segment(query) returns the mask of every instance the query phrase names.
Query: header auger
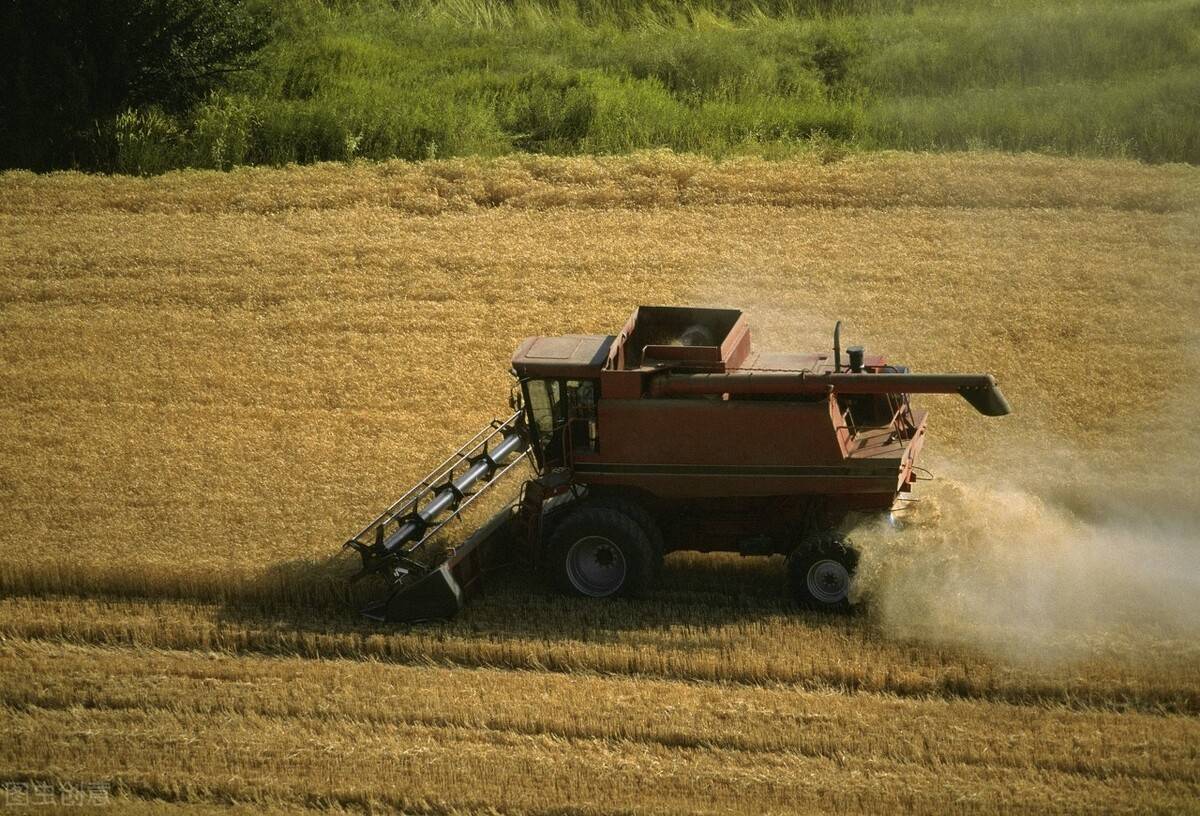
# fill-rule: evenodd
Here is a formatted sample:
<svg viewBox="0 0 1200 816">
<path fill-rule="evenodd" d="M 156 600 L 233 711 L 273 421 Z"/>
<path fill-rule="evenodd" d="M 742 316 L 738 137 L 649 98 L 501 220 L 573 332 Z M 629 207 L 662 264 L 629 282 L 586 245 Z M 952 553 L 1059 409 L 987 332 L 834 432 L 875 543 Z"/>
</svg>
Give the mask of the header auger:
<svg viewBox="0 0 1200 816">
<path fill-rule="evenodd" d="M 381 598 L 361 611 L 380 622 L 451 617 L 480 585 L 485 561 L 519 560 L 549 576 L 564 592 L 591 597 L 641 594 L 651 586 L 667 551 L 692 550 L 786 555 L 793 594 L 803 607 L 828 610 L 846 609 L 857 555 L 844 533 L 863 515 L 887 513 L 915 482 L 915 461 L 924 441 L 926 413 L 912 407 L 909 394 L 959 394 L 982 414 L 999 417 L 1011 411 L 992 376 L 985 374 L 916 374 L 856 347 L 840 349 L 840 325 L 835 329 L 834 354 L 758 352 L 751 347 L 749 326 L 739 310 L 674 307 L 638 307 L 618 334 L 526 338 L 513 356 L 514 392 L 511 417 L 494 421 L 345 544 L 362 555 L 363 568 L 354 579 L 375 575 L 387 586 Z M 534 475 L 523 484 L 516 499 L 458 547 L 437 554 L 429 547 L 439 530 L 522 461 L 532 462 Z"/>
</svg>

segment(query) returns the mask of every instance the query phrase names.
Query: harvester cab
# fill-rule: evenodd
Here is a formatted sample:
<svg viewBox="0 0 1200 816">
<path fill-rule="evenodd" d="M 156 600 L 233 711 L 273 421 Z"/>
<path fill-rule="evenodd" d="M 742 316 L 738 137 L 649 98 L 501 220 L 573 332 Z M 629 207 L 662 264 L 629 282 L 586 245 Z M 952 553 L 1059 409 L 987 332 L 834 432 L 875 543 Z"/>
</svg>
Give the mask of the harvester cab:
<svg viewBox="0 0 1200 816">
<path fill-rule="evenodd" d="M 617 334 L 526 338 L 511 359 L 516 383 L 509 416 L 491 423 L 345 544 L 363 557 L 359 577 L 383 581 L 381 597 L 361 611 L 381 622 L 451 617 L 480 586 L 485 567 L 496 562 L 521 562 L 547 576 L 564 592 L 593 598 L 642 594 L 652 586 L 666 552 L 728 550 L 750 555 L 785 554 L 793 593 L 803 607 L 825 610 L 847 609 L 857 554 L 844 533 L 862 516 L 888 512 L 916 480 L 916 460 L 925 438 L 926 413 L 913 407 L 910 394 L 959 394 L 982 414 L 1000 417 L 1011 410 L 992 377 L 986 374 L 917 374 L 856 346 L 841 350 L 840 323 L 835 329 L 832 353 L 773 353 L 754 350 L 748 323 L 740 310 L 675 307 L 638 307 Z M 433 546 L 439 531 L 524 460 L 534 471 L 507 506 L 460 545 L 439 551 Z"/>
</svg>

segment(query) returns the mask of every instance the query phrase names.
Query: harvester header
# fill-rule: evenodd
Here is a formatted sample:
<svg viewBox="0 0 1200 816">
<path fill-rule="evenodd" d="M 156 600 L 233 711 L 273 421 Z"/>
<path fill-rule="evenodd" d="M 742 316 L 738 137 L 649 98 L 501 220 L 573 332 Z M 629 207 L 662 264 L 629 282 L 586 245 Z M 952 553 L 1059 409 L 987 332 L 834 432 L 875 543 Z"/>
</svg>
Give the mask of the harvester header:
<svg viewBox="0 0 1200 816">
<path fill-rule="evenodd" d="M 484 565 L 497 559 L 522 561 L 545 574 L 565 592 L 592 597 L 643 594 L 652 584 L 665 553 L 676 550 L 733 550 L 748 555 L 787 554 L 794 595 L 803 606 L 820 609 L 846 608 L 857 555 L 845 534 L 863 516 L 891 511 L 916 482 L 915 462 L 925 438 L 926 413 L 911 405 L 911 394 L 958 394 L 986 416 L 1003 416 L 1011 410 L 991 374 L 919 374 L 854 345 L 842 351 L 838 323 L 831 352 L 783 353 L 754 350 L 749 326 L 741 310 L 643 306 L 613 335 L 538 336 L 524 339 L 511 360 L 515 383 L 511 417 L 493 422 L 346 544 L 362 555 L 362 575 L 383 576 L 389 591 L 363 613 L 380 620 L 409 620 L 452 615 L 479 584 Z M 465 543 L 433 559 L 427 545 L 442 527 L 523 459 L 532 462 L 533 472 L 509 507 Z"/>
</svg>

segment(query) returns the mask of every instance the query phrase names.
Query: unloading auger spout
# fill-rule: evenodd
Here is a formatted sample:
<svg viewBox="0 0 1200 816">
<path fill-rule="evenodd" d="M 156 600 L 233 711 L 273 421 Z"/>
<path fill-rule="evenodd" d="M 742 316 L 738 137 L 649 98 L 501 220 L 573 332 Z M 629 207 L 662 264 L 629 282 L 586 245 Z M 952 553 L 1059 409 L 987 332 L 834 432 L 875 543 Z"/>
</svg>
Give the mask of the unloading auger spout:
<svg viewBox="0 0 1200 816">
<path fill-rule="evenodd" d="M 714 373 L 666 374 L 651 380 L 650 393 L 656 397 L 737 394 L 743 395 L 798 394 L 818 395 L 826 392 L 838 394 L 959 394 L 980 413 L 987 416 L 1003 416 L 1011 413 L 1011 408 L 991 374 L 959 374 L 763 372 L 731 373 Z"/>
<path fill-rule="evenodd" d="M 344 544 L 362 557 L 362 570 L 350 580 L 355 581 L 373 575 L 382 578 L 388 587 L 383 598 L 361 609 L 363 616 L 380 621 L 406 621 L 450 617 L 461 607 L 478 582 L 481 563 L 480 545 L 501 527 L 502 516 L 435 561 L 424 551 L 428 542 L 445 526 L 530 453 L 521 410 L 504 420 L 494 420 L 395 502 L 388 509 Z"/>
</svg>

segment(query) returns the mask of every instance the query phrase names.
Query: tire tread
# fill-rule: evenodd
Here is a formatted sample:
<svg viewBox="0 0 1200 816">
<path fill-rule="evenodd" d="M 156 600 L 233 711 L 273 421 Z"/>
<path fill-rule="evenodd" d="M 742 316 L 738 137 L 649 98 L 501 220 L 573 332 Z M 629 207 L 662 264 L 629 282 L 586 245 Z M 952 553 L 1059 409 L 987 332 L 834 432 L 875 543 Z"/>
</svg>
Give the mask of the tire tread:
<svg viewBox="0 0 1200 816">
<path fill-rule="evenodd" d="M 630 516 L 613 507 L 585 504 L 569 514 L 556 528 L 549 543 L 550 560 L 555 584 L 567 594 L 580 595 L 571 583 L 566 570 L 566 554 L 572 544 L 585 535 L 603 533 L 617 537 L 628 566 L 625 582 L 612 596 L 637 597 L 645 593 L 652 584 L 655 576 L 655 549 L 644 529 Z"/>
</svg>

